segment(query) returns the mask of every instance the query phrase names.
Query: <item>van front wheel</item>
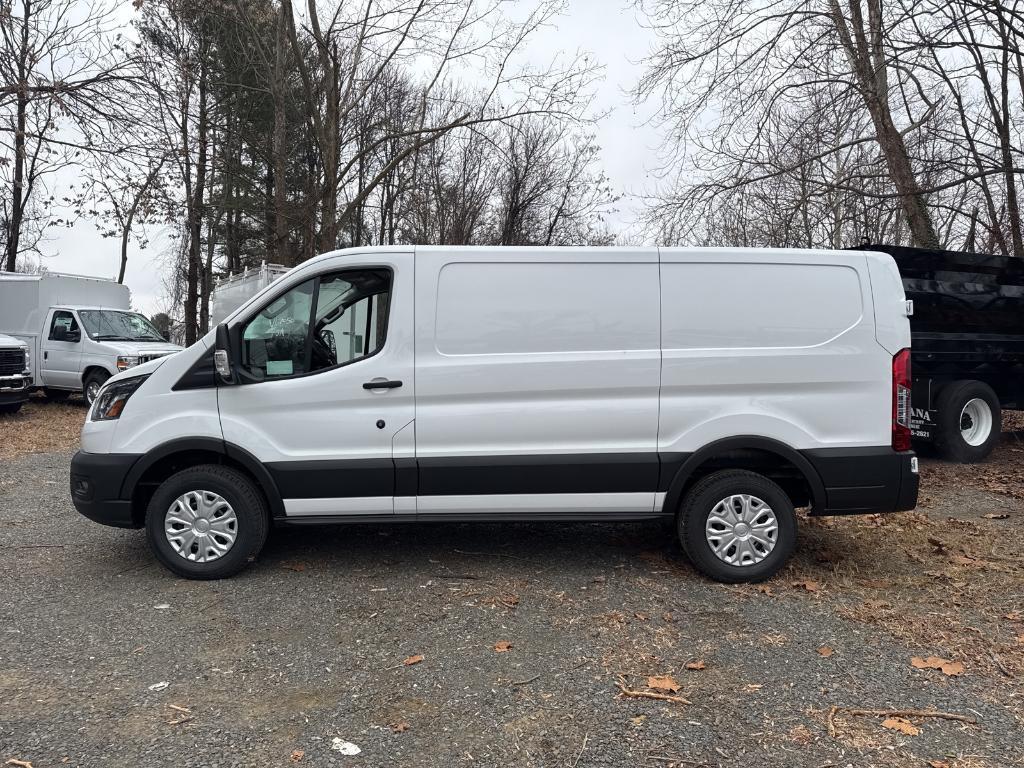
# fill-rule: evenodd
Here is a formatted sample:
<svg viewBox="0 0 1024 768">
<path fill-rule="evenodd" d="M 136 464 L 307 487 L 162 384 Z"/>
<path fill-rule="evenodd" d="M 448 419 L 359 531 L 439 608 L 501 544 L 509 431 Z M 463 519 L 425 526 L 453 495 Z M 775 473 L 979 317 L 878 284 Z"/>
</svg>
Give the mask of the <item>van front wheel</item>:
<svg viewBox="0 0 1024 768">
<path fill-rule="evenodd" d="M 247 477 L 234 469 L 218 465 L 202 465 L 181 471 L 163 482 L 152 497 L 146 513 L 147 540 L 157 559 L 171 571 L 186 578 L 204 580 L 226 578 L 240 571 L 259 553 L 266 539 L 268 526 L 267 510 L 262 496 Z"/>
<path fill-rule="evenodd" d="M 796 546 L 796 519 L 793 504 L 783 490 L 767 477 L 745 470 L 726 470 L 713 473 L 697 482 L 685 497 L 678 518 L 678 535 L 684 550 L 697 569 L 714 580 L 725 583 L 758 582 L 771 577 L 787 562 Z"/>
</svg>

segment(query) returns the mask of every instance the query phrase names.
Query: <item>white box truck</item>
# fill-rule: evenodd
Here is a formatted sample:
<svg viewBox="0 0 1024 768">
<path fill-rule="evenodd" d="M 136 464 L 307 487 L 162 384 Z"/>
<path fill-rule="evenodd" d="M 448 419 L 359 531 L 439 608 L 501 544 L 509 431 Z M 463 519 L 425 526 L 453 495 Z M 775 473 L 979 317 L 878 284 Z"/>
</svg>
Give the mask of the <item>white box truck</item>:
<svg viewBox="0 0 1024 768">
<path fill-rule="evenodd" d="M 45 272 L 35 275 L 0 273 L 0 332 L 25 344 L 28 363 L 26 375 L 32 388 L 44 388 L 50 398 L 60 400 L 75 392 L 83 392 L 90 405 L 103 383 L 111 376 L 141 363 L 179 351 L 181 347 L 168 343 L 144 316 L 130 310 L 129 288 L 112 280 L 83 276 Z"/>
<path fill-rule="evenodd" d="M 211 294 L 211 325 L 219 324 L 236 309 L 258 293 L 272 284 L 275 280 L 290 271 L 281 264 L 269 264 L 265 261 L 257 268 L 252 268 L 216 281 Z"/>
<path fill-rule="evenodd" d="M 406 246 L 340 250 L 305 262 L 246 303 L 187 351 L 115 376 L 92 406 L 70 474 L 71 496 L 81 514 L 107 525 L 144 528 L 155 556 L 178 575 L 201 579 L 226 577 L 256 557 L 271 526 L 394 521 L 586 521 L 673 520 L 682 546 L 698 569 L 721 582 L 758 581 L 779 571 L 797 544 L 795 507 L 809 507 L 815 516 L 911 510 L 918 493 L 917 459 L 910 447 L 910 332 L 904 291 L 893 258 L 880 253 L 807 250 L 643 248 L 502 248 Z"/>
<path fill-rule="evenodd" d="M 26 342 L 0 333 L 0 415 L 16 413 L 28 398 L 32 382 L 30 367 L 30 354 Z"/>
</svg>

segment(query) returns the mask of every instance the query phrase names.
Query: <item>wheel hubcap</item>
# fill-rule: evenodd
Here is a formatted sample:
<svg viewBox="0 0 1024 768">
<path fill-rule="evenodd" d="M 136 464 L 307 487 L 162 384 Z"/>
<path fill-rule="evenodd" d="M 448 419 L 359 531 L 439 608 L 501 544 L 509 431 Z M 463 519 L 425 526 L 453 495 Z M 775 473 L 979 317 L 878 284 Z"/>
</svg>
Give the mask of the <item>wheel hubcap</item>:
<svg viewBox="0 0 1024 768">
<path fill-rule="evenodd" d="M 86 398 L 88 403 L 91 404 L 95 399 L 100 389 L 100 385 L 92 381 L 88 386 L 86 390 Z"/>
<path fill-rule="evenodd" d="M 774 550 L 778 535 L 778 522 L 774 512 L 763 500 L 748 494 L 734 494 L 719 501 L 711 511 L 706 524 L 706 540 L 712 551 L 722 561 L 735 566 L 750 566 L 762 561 Z"/>
<path fill-rule="evenodd" d="M 204 563 L 219 559 L 230 551 L 237 537 L 237 517 L 231 505 L 221 496 L 211 491 L 199 490 L 188 492 L 180 496 L 172 503 L 165 516 L 165 534 L 168 542 L 177 554 L 188 561 Z"/>
<path fill-rule="evenodd" d="M 991 410 L 987 402 L 980 398 L 973 398 L 966 403 L 962 410 L 960 420 L 960 427 L 962 438 L 968 445 L 979 446 L 985 443 L 991 434 L 993 419 Z"/>
</svg>

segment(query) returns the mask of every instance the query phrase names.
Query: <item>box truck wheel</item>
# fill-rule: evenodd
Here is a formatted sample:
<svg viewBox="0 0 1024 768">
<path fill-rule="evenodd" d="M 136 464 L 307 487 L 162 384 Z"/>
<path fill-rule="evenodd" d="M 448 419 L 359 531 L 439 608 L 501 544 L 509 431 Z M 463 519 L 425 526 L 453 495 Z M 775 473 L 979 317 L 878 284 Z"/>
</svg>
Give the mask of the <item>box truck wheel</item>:
<svg viewBox="0 0 1024 768">
<path fill-rule="evenodd" d="M 762 581 L 774 575 L 787 561 L 796 546 L 796 520 L 793 504 L 783 490 L 767 477 L 745 470 L 726 470 L 713 473 L 697 482 L 684 498 L 678 518 L 678 535 L 685 552 L 698 570 L 716 581 L 730 583 Z"/>
<path fill-rule="evenodd" d="M 992 388 L 983 382 L 975 380 L 952 381 L 939 392 L 936 403 L 937 411 L 937 426 L 935 442 L 942 456 L 950 460 L 965 463 L 981 461 L 989 455 L 999 440 L 1001 425 L 1001 411 L 998 398 Z"/>
<path fill-rule="evenodd" d="M 160 485 L 149 503 L 146 514 L 147 540 L 157 559 L 171 571 L 186 578 L 203 580 L 226 578 L 241 570 L 259 553 L 267 537 L 268 517 L 263 497 L 247 477 L 234 469 L 218 465 L 200 465 L 177 473 Z"/>
<path fill-rule="evenodd" d="M 23 405 L 22 401 L 17 403 L 9 404 L 4 404 L 0 405 L 0 415 L 11 415 L 17 413 Z"/>
<path fill-rule="evenodd" d="M 91 406 L 104 383 L 110 378 L 110 374 L 103 370 L 95 370 L 90 373 L 86 377 L 83 383 L 83 390 L 86 403 Z"/>
</svg>

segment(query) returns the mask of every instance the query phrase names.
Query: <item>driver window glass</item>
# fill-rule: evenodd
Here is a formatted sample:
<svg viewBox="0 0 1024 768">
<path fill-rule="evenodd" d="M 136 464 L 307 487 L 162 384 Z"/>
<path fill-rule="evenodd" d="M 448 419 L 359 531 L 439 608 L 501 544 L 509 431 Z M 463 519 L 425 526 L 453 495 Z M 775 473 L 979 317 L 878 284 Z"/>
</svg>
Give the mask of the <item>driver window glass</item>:
<svg viewBox="0 0 1024 768">
<path fill-rule="evenodd" d="M 57 328 L 62 328 L 67 336 L 74 336 L 79 330 L 77 322 L 73 314 L 67 311 L 56 311 L 53 316 L 49 336 L 50 341 L 55 339 L 55 332 Z"/>
<path fill-rule="evenodd" d="M 252 376 L 258 379 L 284 378 L 336 367 L 370 356 L 382 347 L 385 339 L 389 304 L 391 273 L 385 269 L 350 270 L 306 281 L 279 297 L 248 322 L 242 333 L 242 364 Z"/>
<path fill-rule="evenodd" d="M 242 364 L 252 376 L 261 379 L 272 379 L 302 374 L 308 371 L 306 350 L 309 334 L 310 316 L 315 280 L 309 280 L 293 288 L 266 307 L 247 324 L 242 334 Z"/>
<path fill-rule="evenodd" d="M 390 273 L 386 270 L 376 270 L 350 271 L 322 278 L 317 299 L 317 308 L 312 350 L 311 370 L 319 370 L 353 362 L 376 353 L 384 343 L 390 286 Z"/>
</svg>

